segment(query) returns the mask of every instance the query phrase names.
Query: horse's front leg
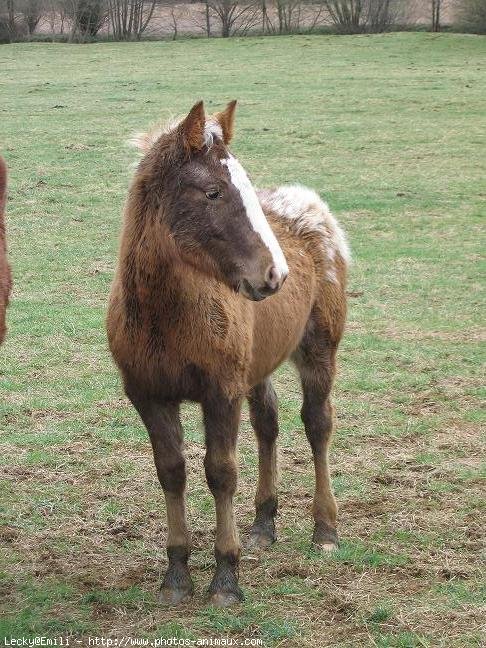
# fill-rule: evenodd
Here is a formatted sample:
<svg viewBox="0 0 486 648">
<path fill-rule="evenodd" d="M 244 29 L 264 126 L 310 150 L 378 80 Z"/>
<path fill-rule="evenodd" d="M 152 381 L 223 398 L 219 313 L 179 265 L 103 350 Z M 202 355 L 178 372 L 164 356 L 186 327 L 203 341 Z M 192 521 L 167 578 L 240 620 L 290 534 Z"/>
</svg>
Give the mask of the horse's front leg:
<svg viewBox="0 0 486 648">
<path fill-rule="evenodd" d="M 186 522 L 185 499 L 186 472 L 182 446 L 183 440 L 183 432 L 179 416 L 179 403 L 159 403 L 136 395 L 127 391 L 129 397 L 139 413 L 150 435 L 157 474 L 165 495 L 168 531 L 167 544 L 168 567 L 163 580 L 160 592 L 160 598 L 163 604 L 176 604 L 190 598 L 193 592 L 193 585 L 187 564 L 190 552 L 190 537 Z"/>
<path fill-rule="evenodd" d="M 215 547 L 216 569 L 209 590 L 211 604 L 221 607 L 225 607 L 243 600 L 244 596 L 238 585 L 238 572 L 240 553 L 240 544 L 233 511 L 233 497 L 236 489 L 237 479 L 236 446 L 241 406 L 241 399 L 230 401 L 223 397 L 203 403 L 203 408 L 206 443 L 206 454 L 204 462 L 207 482 L 215 500 L 216 520 L 216 534 Z"/>
</svg>

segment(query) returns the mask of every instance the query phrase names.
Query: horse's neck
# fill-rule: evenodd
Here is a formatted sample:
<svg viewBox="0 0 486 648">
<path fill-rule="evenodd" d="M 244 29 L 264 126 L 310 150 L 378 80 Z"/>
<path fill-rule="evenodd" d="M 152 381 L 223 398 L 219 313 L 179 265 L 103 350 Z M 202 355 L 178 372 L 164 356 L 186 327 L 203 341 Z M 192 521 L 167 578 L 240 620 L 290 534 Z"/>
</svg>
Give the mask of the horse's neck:
<svg viewBox="0 0 486 648">
<path fill-rule="evenodd" d="M 121 265 L 122 279 L 125 295 L 130 298 L 135 298 L 144 312 L 162 311 L 166 309 L 174 309 L 182 305 L 199 300 L 197 296 L 203 292 L 203 286 L 208 280 L 183 263 L 170 234 L 159 226 L 144 227 L 140 232 L 130 223 L 125 234 L 123 260 Z"/>
<path fill-rule="evenodd" d="M 120 265 L 121 281 L 126 300 L 135 304 L 140 311 L 150 317 L 165 311 L 198 310 L 193 306 L 203 302 L 209 289 L 214 286 L 214 281 L 183 261 L 168 227 L 164 224 L 162 216 L 148 194 L 141 189 L 141 183 L 135 183 L 130 192 L 127 204 L 121 254 L 122 261 Z"/>
</svg>

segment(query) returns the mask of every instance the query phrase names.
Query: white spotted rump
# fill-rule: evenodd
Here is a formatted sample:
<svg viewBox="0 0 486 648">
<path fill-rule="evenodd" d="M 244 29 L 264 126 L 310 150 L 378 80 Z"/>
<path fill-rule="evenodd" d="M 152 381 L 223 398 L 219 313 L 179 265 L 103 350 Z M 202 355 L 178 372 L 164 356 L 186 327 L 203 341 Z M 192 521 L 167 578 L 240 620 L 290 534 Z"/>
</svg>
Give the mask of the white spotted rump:
<svg viewBox="0 0 486 648">
<path fill-rule="evenodd" d="M 272 255 L 274 266 L 282 278 L 288 276 L 288 266 L 284 254 L 266 218 L 256 192 L 245 171 L 237 159 L 230 154 L 229 157 L 221 160 L 221 164 L 227 166 L 232 184 L 237 188 L 239 192 L 248 217 L 254 231 L 258 233 Z"/>
<path fill-rule="evenodd" d="M 351 259 L 349 247 L 344 232 L 331 212 L 328 206 L 318 195 L 315 191 L 300 185 L 285 185 L 272 190 L 262 190 L 258 194 L 263 209 L 289 220 L 293 230 L 298 234 L 313 231 L 317 232 L 322 236 L 323 250 L 329 262 L 329 268 L 327 272 L 327 279 L 333 282 L 337 281 L 335 267 L 336 255 L 338 254 L 346 265 L 350 265 Z"/>
</svg>

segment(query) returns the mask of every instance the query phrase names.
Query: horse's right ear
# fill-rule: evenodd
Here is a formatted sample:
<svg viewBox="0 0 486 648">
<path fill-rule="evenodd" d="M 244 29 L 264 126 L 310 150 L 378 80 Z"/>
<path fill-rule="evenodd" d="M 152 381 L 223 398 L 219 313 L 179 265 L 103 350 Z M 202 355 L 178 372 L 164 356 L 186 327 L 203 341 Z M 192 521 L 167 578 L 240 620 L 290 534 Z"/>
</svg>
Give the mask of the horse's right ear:
<svg viewBox="0 0 486 648">
<path fill-rule="evenodd" d="M 187 116 L 182 123 L 182 134 L 184 145 L 189 151 L 194 150 L 199 150 L 204 147 L 205 139 L 204 131 L 206 122 L 203 100 L 194 105 Z"/>
<path fill-rule="evenodd" d="M 229 144 L 233 136 L 234 128 L 234 124 L 235 110 L 237 102 L 236 100 L 232 100 L 226 107 L 224 111 L 216 113 L 215 117 L 221 127 L 223 134 L 223 138 L 225 145 Z"/>
</svg>

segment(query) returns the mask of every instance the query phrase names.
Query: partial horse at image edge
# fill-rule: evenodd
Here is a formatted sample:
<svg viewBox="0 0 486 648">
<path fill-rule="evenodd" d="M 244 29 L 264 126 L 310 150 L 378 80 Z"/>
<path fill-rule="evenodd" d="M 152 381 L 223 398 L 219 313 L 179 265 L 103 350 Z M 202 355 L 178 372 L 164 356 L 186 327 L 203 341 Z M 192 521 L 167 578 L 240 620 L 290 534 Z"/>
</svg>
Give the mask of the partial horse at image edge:
<svg viewBox="0 0 486 648">
<path fill-rule="evenodd" d="M 7 259 L 5 219 L 6 198 L 7 186 L 7 169 L 4 161 L 0 156 L 0 345 L 3 341 L 6 333 L 6 310 L 8 305 L 11 288 L 11 274 Z"/>
</svg>

